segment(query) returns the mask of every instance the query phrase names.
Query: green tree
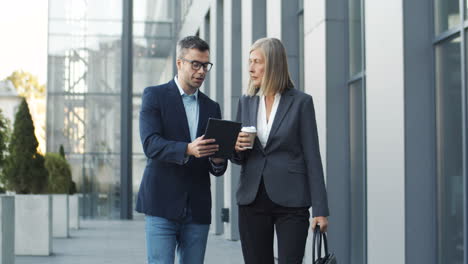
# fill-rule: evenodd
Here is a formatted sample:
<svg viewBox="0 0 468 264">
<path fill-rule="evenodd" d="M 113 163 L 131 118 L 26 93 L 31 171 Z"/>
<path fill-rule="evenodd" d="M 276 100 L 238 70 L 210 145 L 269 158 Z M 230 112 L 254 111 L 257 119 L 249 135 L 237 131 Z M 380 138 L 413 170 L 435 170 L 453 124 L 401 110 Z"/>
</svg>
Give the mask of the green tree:
<svg viewBox="0 0 468 264">
<path fill-rule="evenodd" d="M 61 144 L 59 149 L 59 153 L 62 157 L 66 159 L 65 154 L 64 148 L 62 144 Z"/>
<path fill-rule="evenodd" d="M 15 120 L 11 136 L 11 140 L 8 146 L 9 157 L 6 158 L 3 170 L 3 177 L 6 189 L 14 191 L 19 194 L 40 193 L 44 193 L 47 184 L 48 173 L 44 165 L 44 158 L 41 154 L 37 152 L 38 142 L 34 133 L 34 125 L 30 114 L 28 105 L 25 99 L 23 99 L 15 116 Z"/>
<path fill-rule="evenodd" d="M 68 194 L 72 185 L 71 169 L 68 163 L 60 154 L 56 153 L 47 153 L 45 156 L 45 165 L 47 169 L 49 174 L 48 185 L 48 192 L 51 193 L 64 194 Z"/>
<path fill-rule="evenodd" d="M 10 131 L 9 121 L 3 114 L 1 108 L 0 111 L 0 171 L 3 167 L 7 152 L 7 143 L 9 139 Z"/>
<path fill-rule="evenodd" d="M 9 139 L 10 130 L 9 129 L 9 121 L 3 114 L 1 108 L 0 111 L 0 194 L 6 193 L 5 192 L 4 185 L 3 174 L 2 172 L 7 152 L 7 143 Z"/>
</svg>

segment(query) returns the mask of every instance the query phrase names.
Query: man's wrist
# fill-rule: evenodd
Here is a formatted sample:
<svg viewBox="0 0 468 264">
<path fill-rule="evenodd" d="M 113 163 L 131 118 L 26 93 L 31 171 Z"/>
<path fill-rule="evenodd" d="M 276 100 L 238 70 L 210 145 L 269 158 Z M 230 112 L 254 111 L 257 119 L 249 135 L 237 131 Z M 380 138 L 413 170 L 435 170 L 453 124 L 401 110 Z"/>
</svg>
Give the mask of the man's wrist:
<svg viewBox="0 0 468 264">
<path fill-rule="evenodd" d="M 186 153 L 185 151 L 186 156 L 191 156 L 190 151 L 191 143 L 188 143 L 186 149 Z"/>
</svg>

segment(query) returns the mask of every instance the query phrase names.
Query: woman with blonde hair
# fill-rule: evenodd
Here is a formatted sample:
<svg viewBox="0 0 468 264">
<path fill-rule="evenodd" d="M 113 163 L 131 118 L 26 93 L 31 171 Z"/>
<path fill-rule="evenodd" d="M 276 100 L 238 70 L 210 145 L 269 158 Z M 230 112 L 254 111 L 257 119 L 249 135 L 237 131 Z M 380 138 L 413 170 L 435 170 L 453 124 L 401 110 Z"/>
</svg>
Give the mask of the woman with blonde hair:
<svg viewBox="0 0 468 264">
<path fill-rule="evenodd" d="M 245 127 L 255 127 L 257 134 L 253 141 L 247 132 L 240 132 L 235 147 L 235 152 L 231 161 L 241 166 L 240 183 L 237 192 L 237 201 L 239 205 L 239 228 L 245 264 L 274 264 L 273 247 L 274 229 L 276 229 L 278 245 L 278 259 L 280 264 L 302 263 L 309 226 L 309 209 L 312 205 L 313 217 L 311 221 L 312 229 L 319 223 L 321 231 L 326 231 L 328 223 L 327 218 L 329 214 L 328 205 L 318 141 L 318 136 L 312 97 L 294 88 L 289 74 L 286 51 L 280 40 L 273 38 L 263 38 L 256 41 L 250 49 L 249 64 L 249 86 L 246 94 L 239 99 L 237 119 Z"/>
</svg>

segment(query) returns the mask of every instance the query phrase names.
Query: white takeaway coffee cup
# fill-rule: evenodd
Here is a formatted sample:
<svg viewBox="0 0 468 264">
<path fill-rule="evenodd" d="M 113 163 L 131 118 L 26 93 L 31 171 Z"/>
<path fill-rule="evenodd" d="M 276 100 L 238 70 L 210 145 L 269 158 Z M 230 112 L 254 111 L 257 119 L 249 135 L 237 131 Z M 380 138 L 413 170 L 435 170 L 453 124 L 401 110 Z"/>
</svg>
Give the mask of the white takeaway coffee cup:
<svg viewBox="0 0 468 264">
<path fill-rule="evenodd" d="M 243 147 L 246 149 L 252 149 L 253 147 L 253 146 L 257 132 L 256 127 L 252 126 L 248 127 L 242 127 L 241 131 L 249 134 L 249 140 L 251 143 L 251 145 L 247 147 Z"/>
</svg>

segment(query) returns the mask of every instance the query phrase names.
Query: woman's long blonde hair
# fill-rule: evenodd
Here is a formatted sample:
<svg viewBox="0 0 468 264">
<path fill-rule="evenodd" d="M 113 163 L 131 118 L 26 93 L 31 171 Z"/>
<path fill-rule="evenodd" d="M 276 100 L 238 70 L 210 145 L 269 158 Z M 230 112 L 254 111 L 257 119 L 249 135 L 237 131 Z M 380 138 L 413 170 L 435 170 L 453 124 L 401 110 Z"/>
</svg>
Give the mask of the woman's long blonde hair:
<svg viewBox="0 0 468 264">
<path fill-rule="evenodd" d="M 263 95 L 267 95 L 279 93 L 281 94 L 288 88 L 292 88 L 294 85 L 290 77 L 288 66 L 286 51 L 281 41 L 275 38 L 260 38 L 251 46 L 249 54 L 253 51 L 258 49 L 263 53 L 265 60 L 265 68 L 261 86 L 257 88 L 249 77 L 247 95 L 253 96 L 259 93 Z"/>
</svg>

